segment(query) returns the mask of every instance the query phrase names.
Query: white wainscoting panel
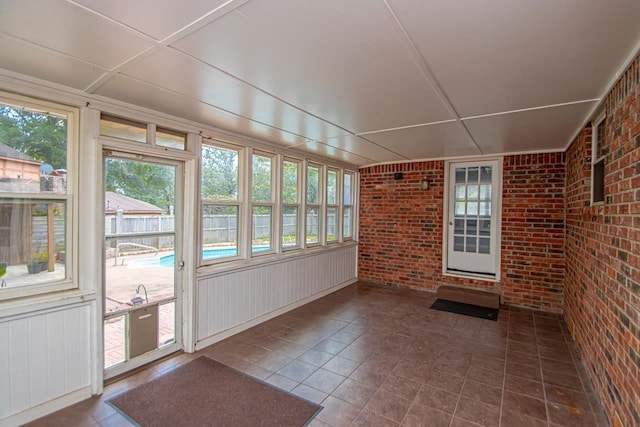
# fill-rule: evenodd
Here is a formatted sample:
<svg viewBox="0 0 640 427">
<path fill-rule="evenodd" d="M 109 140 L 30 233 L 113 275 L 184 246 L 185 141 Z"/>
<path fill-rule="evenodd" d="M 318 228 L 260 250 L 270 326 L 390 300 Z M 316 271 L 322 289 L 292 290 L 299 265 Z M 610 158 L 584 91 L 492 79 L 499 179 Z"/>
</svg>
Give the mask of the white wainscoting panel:
<svg viewBox="0 0 640 427">
<path fill-rule="evenodd" d="M 244 269 L 202 277 L 197 280 L 197 299 L 196 303 L 197 327 L 197 341 L 199 342 L 239 325 L 250 322 L 267 314 L 288 307 L 295 308 L 295 303 L 316 295 L 320 296 L 333 288 L 338 288 L 355 280 L 357 275 L 357 245 L 349 245 L 304 256 L 287 259 L 274 263 L 252 266 Z"/>
<path fill-rule="evenodd" d="M 89 303 L 71 307 L 67 306 L 51 311 L 2 319 L 0 325 L 0 421 L 6 418 L 90 386 L 90 328 L 91 320 Z"/>
</svg>

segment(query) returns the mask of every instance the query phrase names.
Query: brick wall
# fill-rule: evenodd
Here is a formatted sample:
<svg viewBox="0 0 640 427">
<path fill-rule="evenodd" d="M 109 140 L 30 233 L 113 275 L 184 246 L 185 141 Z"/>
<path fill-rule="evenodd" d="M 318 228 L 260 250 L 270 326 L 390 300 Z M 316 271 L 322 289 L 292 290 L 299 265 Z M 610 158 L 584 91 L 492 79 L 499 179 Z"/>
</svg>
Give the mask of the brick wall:
<svg viewBox="0 0 640 427">
<path fill-rule="evenodd" d="M 376 166 L 361 169 L 360 198 L 359 275 L 360 279 L 430 290 L 435 290 L 440 283 L 449 283 L 500 290 L 505 303 L 558 312 L 562 311 L 564 271 L 564 191 L 565 173 L 563 153 L 506 156 L 503 162 L 502 237 L 501 282 L 497 283 L 442 275 L 443 204 L 444 192 L 444 161 L 408 163 Z M 430 182 L 430 190 L 420 190 L 420 182 L 425 176 Z M 403 180 L 394 180 L 394 172 L 403 172 Z"/>
<path fill-rule="evenodd" d="M 625 426 L 640 426 L 640 66 L 637 58 L 606 99 L 605 172 L 605 204 L 598 206 L 590 206 L 590 186 L 591 126 L 586 126 L 567 151 L 567 212 L 565 302 L 565 316 L 574 334 L 576 343 L 588 369 L 610 420 L 617 415 Z"/>
</svg>

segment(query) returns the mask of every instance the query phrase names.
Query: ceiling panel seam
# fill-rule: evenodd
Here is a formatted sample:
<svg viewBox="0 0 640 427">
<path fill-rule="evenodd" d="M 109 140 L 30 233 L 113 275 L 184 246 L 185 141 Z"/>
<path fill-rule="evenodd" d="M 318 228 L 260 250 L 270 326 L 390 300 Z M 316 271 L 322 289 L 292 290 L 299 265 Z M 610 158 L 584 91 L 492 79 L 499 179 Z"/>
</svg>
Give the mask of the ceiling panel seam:
<svg viewBox="0 0 640 427">
<path fill-rule="evenodd" d="M 465 117 L 460 118 L 461 121 L 468 121 L 476 119 L 487 118 L 505 115 L 548 109 L 556 108 L 581 104 L 588 103 L 596 102 L 600 101 L 600 98 L 593 98 L 591 99 L 587 99 L 581 100 L 562 103 L 545 105 L 527 108 L 505 111 L 498 112 L 478 115 Z"/>
<path fill-rule="evenodd" d="M 213 10 L 200 17 L 164 39 L 159 41 L 124 24 L 103 15 L 94 10 L 87 8 L 72 1 L 68 0 L 70 3 L 87 10 L 102 18 L 118 24 L 129 30 L 133 31 L 138 35 L 142 35 L 156 45 L 154 45 L 132 56 L 115 67 L 95 81 L 84 90 L 88 93 L 93 93 L 119 73 L 123 71 L 128 67 L 157 52 L 167 47 L 171 44 L 195 32 L 248 2 L 249 0 L 230 0 Z"/>
<path fill-rule="evenodd" d="M 376 130 L 358 133 L 357 136 L 361 136 L 365 135 L 381 133 L 399 130 L 411 129 L 412 128 L 423 127 L 441 124 L 451 123 L 458 121 L 455 119 L 450 119 L 448 120 L 443 120 L 434 122 L 430 122 L 418 124 L 403 126 L 391 128 Z"/>
<path fill-rule="evenodd" d="M 395 22 L 395 27 L 405 41 L 406 47 L 425 79 L 430 86 L 436 93 L 445 107 L 454 118 L 455 122 L 468 140 L 473 143 L 478 150 L 480 154 L 484 154 L 482 149 L 473 137 L 463 122 L 461 121 L 460 116 L 435 77 L 427 61 L 419 51 L 410 35 L 387 0 L 383 0 L 386 7 Z"/>
<path fill-rule="evenodd" d="M 216 66 L 211 64 L 200 58 L 196 57 L 173 46 L 168 46 L 167 49 L 170 49 L 186 57 L 218 71 L 237 81 L 247 85 L 252 88 L 270 97 L 275 100 L 284 104 L 304 114 L 308 115 L 332 126 L 333 126 L 351 136 L 360 137 L 361 134 L 355 132 L 299 107 L 276 95 L 252 83 Z M 368 139 L 362 138 L 366 141 L 371 143 L 385 150 L 402 157 L 406 157 Z M 231 113 L 254 121 L 255 120 L 233 113 Z M 311 141 L 319 142 L 321 141 L 310 139 L 308 140 Z M 355 152 L 351 154 L 357 155 Z M 214 106 L 208 103 L 206 104 Z M 343 151 L 350 152 L 345 150 Z"/>
</svg>

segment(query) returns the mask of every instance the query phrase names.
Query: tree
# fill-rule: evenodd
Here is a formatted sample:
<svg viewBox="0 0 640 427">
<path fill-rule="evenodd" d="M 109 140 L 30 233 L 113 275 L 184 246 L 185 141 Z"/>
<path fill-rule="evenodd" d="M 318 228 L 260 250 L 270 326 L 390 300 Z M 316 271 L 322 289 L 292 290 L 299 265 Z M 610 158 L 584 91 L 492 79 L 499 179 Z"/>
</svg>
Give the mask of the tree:
<svg viewBox="0 0 640 427">
<path fill-rule="evenodd" d="M 262 156 L 254 155 L 252 163 L 252 202 L 261 202 L 268 203 L 272 201 L 272 165 L 271 158 Z"/>
<path fill-rule="evenodd" d="M 13 148 L 39 161 L 51 164 L 54 169 L 67 169 L 67 120 L 63 117 L 13 108 L 6 106 L 0 106 L 0 142 Z"/>
<path fill-rule="evenodd" d="M 238 199 L 238 152 L 234 150 L 230 150 L 203 145 L 202 150 L 201 191 L 201 196 L 204 200 L 227 201 L 234 201 Z"/>
<path fill-rule="evenodd" d="M 284 203 L 288 203 L 295 204 L 299 202 L 298 197 L 298 163 L 285 161 L 283 164 L 283 190 L 282 199 Z"/>
<path fill-rule="evenodd" d="M 105 164 L 105 185 L 106 191 L 110 191 L 144 201 L 167 210 L 169 205 L 175 205 L 175 171 L 173 166 L 162 165 L 122 159 L 108 158 Z"/>
</svg>

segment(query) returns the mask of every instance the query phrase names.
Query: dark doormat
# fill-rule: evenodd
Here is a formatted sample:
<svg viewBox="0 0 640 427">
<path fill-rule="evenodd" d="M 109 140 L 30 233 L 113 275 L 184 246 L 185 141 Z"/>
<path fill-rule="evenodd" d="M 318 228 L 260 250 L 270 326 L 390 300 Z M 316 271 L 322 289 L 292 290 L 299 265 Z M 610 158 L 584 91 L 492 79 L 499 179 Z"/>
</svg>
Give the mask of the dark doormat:
<svg viewBox="0 0 640 427">
<path fill-rule="evenodd" d="M 486 307 L 451 301 L 441 299 L 437 299 L 430 308 L 432 309 L 459 314 L 485 319 L 497 321 L 499 312 L 499 309 Z"/>
<path fill-rule="evenodd" d="M 220 363 L 203 356 L 196 359 L 152 381 L 137 387 L 109 400 L 108 403 L 137 425 L 142 426 L 302 426 L 307 425 L 320 410 L 320 406 L 283 391 Z"/>
</svg>

